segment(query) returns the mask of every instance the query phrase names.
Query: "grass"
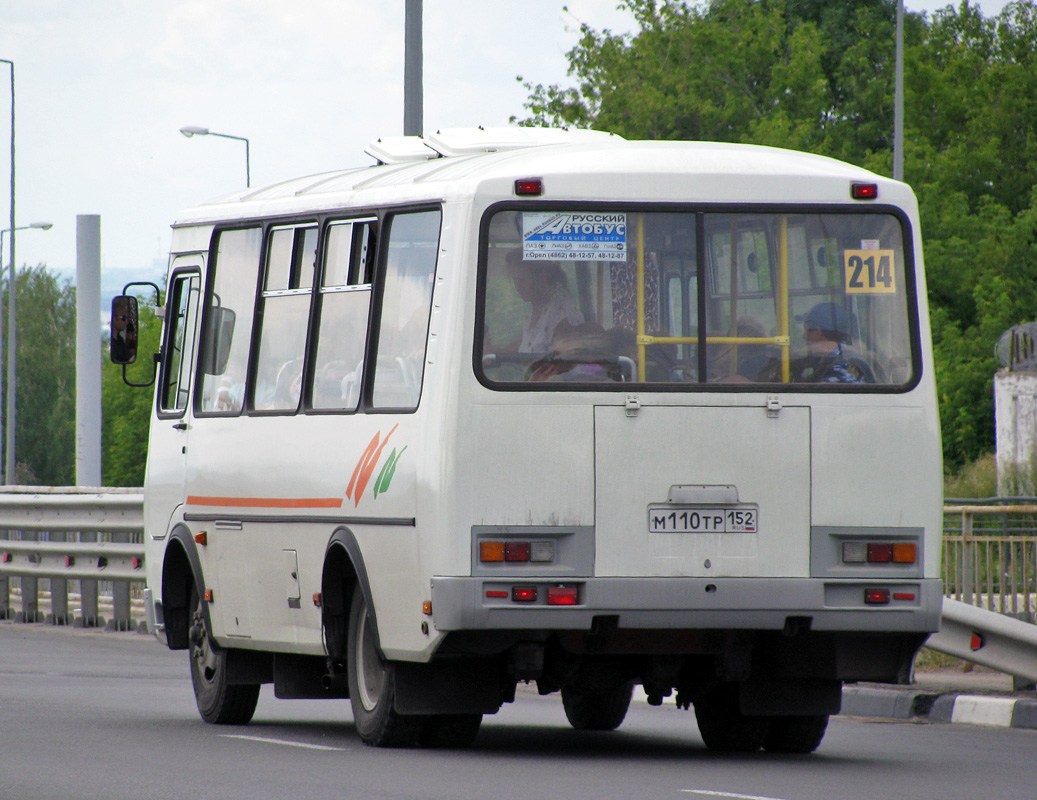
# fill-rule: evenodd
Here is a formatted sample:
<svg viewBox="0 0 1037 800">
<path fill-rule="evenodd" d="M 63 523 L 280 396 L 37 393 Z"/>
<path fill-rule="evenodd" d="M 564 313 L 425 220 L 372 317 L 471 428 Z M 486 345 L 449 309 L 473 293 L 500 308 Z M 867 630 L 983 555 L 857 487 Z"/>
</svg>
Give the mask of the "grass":
<svg viewBox="0 0 1037 800">
<path fill-rule="evenodd" d="M 946 497 L 959 498 L 985 498 L 997 496 L 997 473 L 996 456 L 992 454 L 987 454 L 976 461 L 966 465 L 957 473 L 946 477 L 944 483 L 944 493 Z"/>
</svg>

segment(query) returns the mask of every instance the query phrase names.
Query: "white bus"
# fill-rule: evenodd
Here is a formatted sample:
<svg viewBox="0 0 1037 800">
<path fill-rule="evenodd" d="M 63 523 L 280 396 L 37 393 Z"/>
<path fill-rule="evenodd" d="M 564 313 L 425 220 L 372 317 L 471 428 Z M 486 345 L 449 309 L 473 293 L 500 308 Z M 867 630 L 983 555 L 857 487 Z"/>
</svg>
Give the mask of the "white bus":
<svg viewBox="0 0 1037 800">
<path fill-rule="evenodd" d="M 167 647 L 187 650 L 199 711 L 211 723 L 248 723 L 262 684 L 273 683 L 276 697 L 349 697 L 360 738 L 375 746 L 464 746 L 524 682 L 560 695 L 568 721 L 577 729 L 611 730 L 621 724 L 636 686 L 650 703 L 693 707 L 702 738 L 710 749 L 809 753 L 819 745 L 846 681 L 901 681 L 940 616 L 941 452 L 917 206 L 908 186 L 831 159 L 764 147 L 685 142 L 636 142 L 598 133 L 503 128 L 377 141 L 367 150 L 379 163 L 247 191 L 185 212 L 174 225 L 145 495 L 149 624 Z"/>
</svg>

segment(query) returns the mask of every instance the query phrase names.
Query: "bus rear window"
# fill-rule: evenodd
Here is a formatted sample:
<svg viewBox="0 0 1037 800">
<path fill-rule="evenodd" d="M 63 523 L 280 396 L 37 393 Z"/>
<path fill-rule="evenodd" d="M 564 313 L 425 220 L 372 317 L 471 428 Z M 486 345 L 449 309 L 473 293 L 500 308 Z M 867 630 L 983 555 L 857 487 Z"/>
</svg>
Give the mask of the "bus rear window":
<svg viewBox="0 0 1037 800">
<path fill-rule="evenodd" d="M 736 213 L 537 210 L 499 210 L 490 218 L 485 239 L 481 351 L 477 363 L 487 384 L 521 384 L 523 388 L 609 388 L 621 383 L 659 384 L 659 388 L 696 389 L 720 383 L 726 388 L 764 384 L 809 384 L 850 391 L 863 387 L 904 388 L 915 379 L 908 297 L 912 295 L 901 219 L 889 213 L 798 212 Z"/>
</svg>

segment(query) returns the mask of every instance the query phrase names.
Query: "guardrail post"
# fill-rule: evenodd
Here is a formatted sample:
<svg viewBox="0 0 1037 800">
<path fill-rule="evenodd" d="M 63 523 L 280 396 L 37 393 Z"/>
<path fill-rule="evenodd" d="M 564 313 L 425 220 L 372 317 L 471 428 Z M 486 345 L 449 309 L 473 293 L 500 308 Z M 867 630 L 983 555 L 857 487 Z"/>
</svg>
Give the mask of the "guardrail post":
<svg viewBox="0 0 1037 800">
<path fill-rule="evenodd" d="M 974 580 L 974 545 L 972 540 L 973 522 L 973 514 L 962 511 L 962 603 L 973 604 Z"/>
<path fill-rule="evenodd" d="M 74 621 L 74 627 L 98 627 L 101 623 L 98 604 L 98 580 L 80 580 L 81 606 L 81 616 Z M 98 542 L 98 532 L 80 532 L 79 536 L 80 542 Z"/>
<path fill-rule="evenodd" d="M 15 622 L 30 623 L 41 621 L 41 616 L 39 612 L 39 578 L 22 575 L 21 580 L 21 600 L 22 610 L 15 617 Z M 38 541 L 38 534 L 34 531 L 21 531 L 21 541 Z"/>
<path fill-rule="evenodd" d="M 51 614 L 46 617 L 46 623 L 57 625 L 69 625 L 68 594 L 68 580 L 50 577 L 51 595 Z M 60 542 L 67 542 L 67 534 L 63 532 L 50 532 L 49 541 Z"/>
<path fill-rule="evenodd" d="M 6 575 L 0 577 L 0 620 L 5 620 L 11 618 L 10 597 L 10 582 Z M 5 530 L 0 532 L 0 547 L 9 537 L 9 533 Z"/>
<path fill-rule="evenodd" d="M 127 631 L 131 629 L 130 608 L 130 586 L 128 581 L 114 581 L 113 586 L 113 619 L 108 622 L 106 630 Z M 113 543 L 127 543 L 131 540 L 129 533 L 113 533 L 111 539 Z"/>
</svg>

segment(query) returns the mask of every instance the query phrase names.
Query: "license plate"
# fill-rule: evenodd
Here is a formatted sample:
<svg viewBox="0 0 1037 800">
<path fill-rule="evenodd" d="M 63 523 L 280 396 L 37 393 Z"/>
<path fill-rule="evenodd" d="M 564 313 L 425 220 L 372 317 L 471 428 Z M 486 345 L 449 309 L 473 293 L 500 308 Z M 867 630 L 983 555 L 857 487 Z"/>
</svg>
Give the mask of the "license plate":
<svg viewBox="0 0 1037 800">
<path fill-rule="evenodd" d="M 718 507 L 714 508 L 661 506 L 649 508 L 649 532 L 669 533 L 758 533 L 757 519 L 759 510 L 754 507 Z"/>
</svg>

